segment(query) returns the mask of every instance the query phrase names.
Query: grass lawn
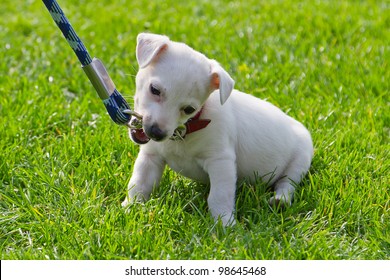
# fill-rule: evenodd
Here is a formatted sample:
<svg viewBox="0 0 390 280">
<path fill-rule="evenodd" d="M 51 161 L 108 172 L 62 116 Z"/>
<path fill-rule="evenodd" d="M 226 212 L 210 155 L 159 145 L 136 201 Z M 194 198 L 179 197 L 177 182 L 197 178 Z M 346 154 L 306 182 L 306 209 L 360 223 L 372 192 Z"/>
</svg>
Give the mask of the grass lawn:
<svg viewBox="0 0 390 280">
<path fill-rule="evenodd" d="M 390 147 L 389 143 L 390 125 L 389 95 L 390 68 L 390 3 L 384 0 L 336 1 L 285 0 L 257 1 L 188 0 L 148 1 L 142 0 L 60 1 L 62 7 L 92 55 L 102 58 L 120 92 L 131 102 L 137 65 L 135 57 L 135 40 L 138 33 L 145 31 L 165 34 L 175 41 L 182 41 L 220 62 L 236 81 L 236 88 L 270 101 L 301 122 L 311 131 L 315 148 L 315 154 L 310 172 L 298 187 L 293 206 L 282 212 L 271 209 L 266 203 L 271 194 L 263 184 L 238 186 L 237 195 L 237 226 L 225 229 L 214 223 L 208 212 L 206 200 L 209 188 L 188 180 L 167 169 L 161 186 L 147 203 L 134 205 L 126 211 L 121 207 L 138 149 L 128 138 L 126 128 L 112 123 L 105 109 L 80 67 L 79 63 L 41 1 L 18 1 L 5 0 L 0 2 L 0 243 L 1 259 L 390 259 Z"/>
</svg>

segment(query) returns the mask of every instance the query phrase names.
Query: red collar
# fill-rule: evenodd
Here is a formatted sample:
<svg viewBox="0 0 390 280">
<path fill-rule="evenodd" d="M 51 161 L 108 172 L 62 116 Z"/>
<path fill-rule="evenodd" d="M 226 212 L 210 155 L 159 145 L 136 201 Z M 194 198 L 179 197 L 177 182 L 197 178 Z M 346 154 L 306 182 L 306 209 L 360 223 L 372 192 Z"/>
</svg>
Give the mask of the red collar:
<svg viewBox="0 0 390 280">
<path fill-rule="evenodd" d="M 186 130 L 186 134 L 189 134 L 195 132 L 204 128 L 212 121 L 209 119 L 200 119 L 200 117 L 203 111 L 203 106 L 200 111 L 193 117 L 188 120 L 185 124 Z"/>
</svg>

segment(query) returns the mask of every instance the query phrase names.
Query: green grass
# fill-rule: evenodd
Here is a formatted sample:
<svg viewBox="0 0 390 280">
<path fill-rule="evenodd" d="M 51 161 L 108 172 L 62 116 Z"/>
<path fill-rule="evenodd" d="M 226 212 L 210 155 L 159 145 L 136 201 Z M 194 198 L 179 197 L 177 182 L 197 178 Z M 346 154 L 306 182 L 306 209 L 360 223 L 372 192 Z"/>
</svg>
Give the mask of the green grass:
<svg viewBox="0 0 390 280">
<path fill-rule="evenodd" d="M 254 1 L 131 1 L 61 1 L 62 6 L 90 52 L 104 61 L 119 90 L 130 101 L 134 91 L 134 79 L 137 69 L 134 51 L 136 35 L 144 31 L 166 34 L 176 41 L 183 41 L 221 63 L 236 81 L 237 88 L 270 101 L 306 125 L 311 132 L 315 147 L 315 154 L 310 172 L 298 188 L 293 206 L 283 212 L 271 210 L 266 201 L 271 195 L 262 184 L 240 186 L 237 192 L 237 227 L 223 229 L 210 218 L 206 201 L 208 188 L 181 177 L 167 169 L 160 189 L 155 191 L 150 201 L 130 207 L 127 212 L 120 206 L 138 149 L 128 138 L 126 129 L 112 123 L 99 99 L 84 75 L 76 58 L 40 1 L 22 1 L 16 5 L 14 1 L 0 1 L 0 241 L 1 259 L 390 259 L 390 164 L 389 153 L 390 9 L 389 1 L 298 1 L 292 0 Z"/>
</svg>

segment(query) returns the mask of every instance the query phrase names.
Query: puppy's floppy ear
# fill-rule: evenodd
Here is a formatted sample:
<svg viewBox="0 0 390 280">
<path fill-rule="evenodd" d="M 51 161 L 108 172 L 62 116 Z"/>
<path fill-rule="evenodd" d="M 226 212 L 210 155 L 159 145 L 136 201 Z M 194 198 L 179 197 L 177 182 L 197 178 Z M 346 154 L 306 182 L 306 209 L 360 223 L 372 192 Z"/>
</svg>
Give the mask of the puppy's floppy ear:
<svg viewBox="0 0 390 280">
<path fill-rule="evenodd" d="M 152 34 L 146 33 L 140 33 L 137 37 L 136 57 L 140 68 L 143 68 L 147 66 L 161 54 L 168 46 L 169 38 L 165 36 L 161 35 Z"/>
<path fill-rule="evenodd" d="M 215 60 L 211 60 L 211 89 L 214 90 L 219 89 L 220 95 L 220 100 L 221 104 L 224 104 L 232 92 L 234 85 L 234 81 L 230 76 Z"/>
</svg>

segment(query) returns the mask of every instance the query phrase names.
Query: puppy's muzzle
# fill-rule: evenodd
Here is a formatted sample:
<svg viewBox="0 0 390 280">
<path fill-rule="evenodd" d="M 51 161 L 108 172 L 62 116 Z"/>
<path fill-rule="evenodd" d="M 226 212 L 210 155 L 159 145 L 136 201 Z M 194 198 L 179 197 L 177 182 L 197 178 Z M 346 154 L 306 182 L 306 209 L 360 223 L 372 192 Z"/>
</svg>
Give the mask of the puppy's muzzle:
<svg viewBox="0 0 390 280">
<path fill-rule="evenodd" d="M 167 132 L 163 130 L 159 127 L 157 123 L 155 123 L 151 125 L 144 125 L 144 129 L 147 136 L 152 139 L 156 141 L 160 141 L 164 140 L 167 136 Z"/>
</svg>

